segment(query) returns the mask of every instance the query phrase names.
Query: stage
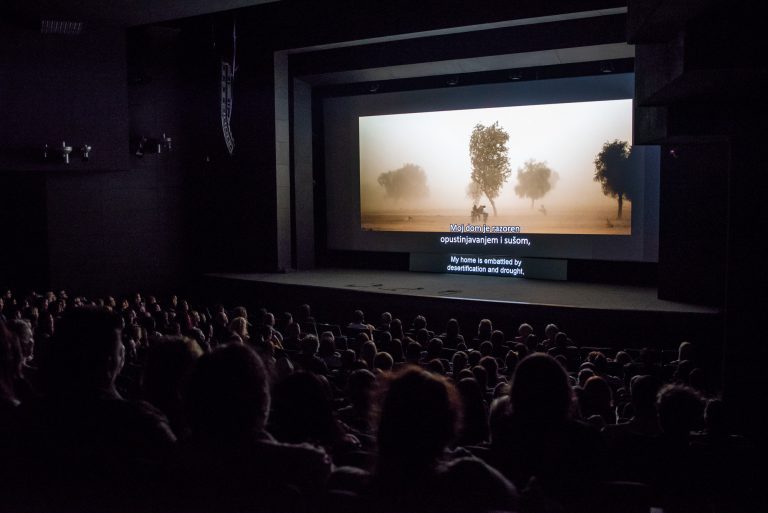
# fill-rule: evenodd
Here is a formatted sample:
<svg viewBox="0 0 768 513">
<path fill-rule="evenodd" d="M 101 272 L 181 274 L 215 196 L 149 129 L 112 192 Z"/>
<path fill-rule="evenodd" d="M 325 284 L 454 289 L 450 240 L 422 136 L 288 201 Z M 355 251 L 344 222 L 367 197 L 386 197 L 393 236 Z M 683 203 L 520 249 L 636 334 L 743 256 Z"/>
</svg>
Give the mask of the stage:
<svg viewBox="0 0 768 513">
<path fill-rule="evenodd" d="M 256 274 L 216 273 L 205 275 L 210 278 L 248 282 L 267 283 L 280 286 L 321 288 L 337 291 L 352 291 L 460 301 L 494 302 L 507 304 L 607 310 L 631 310 L 707 314 L 717 314 L 718 310 L 713 308 L 667 301 L 658 299 L 656 288 L 557 281 L 532 280 L 470 275 L 338 269 L 318 269 L 310 271 L 302 271 L 287 273 L 260 273 Z"/>
<path fill-rule="evenodd" d="M 445 274 L 343 269 L 317 269 L 285 273 L 213 273 L 205 275 L 202 284 L 207 295 L 215 297 L 224 304 L 239 302 L 253 309 L 264 307 L 276 313 L 287 311 L 296 312 L 300 304 L 309 303 L 318 319 L 344 324 L 350 321 L 352 311 L 359 308 L 364 311 L 369 322 L 376 323 L 381 312 L 389 311 L 407 326 L 418 313 L 426 316 L 431 329 L 441 333 L 448 318 L 458 318 L 465 334 L 472 333 L 480 319 L 487 317 L 510 338 L 521 322 L 529 322 L 539 333 L 548 322 L 554 322 L 580 345 L 675 348 L 683 339 L 698 342 L 709 347 L 720 346 L 722 342 L 722 314 L 716 308 L 658 300 L 656 288 L 619 285 Z"/>
</svg>

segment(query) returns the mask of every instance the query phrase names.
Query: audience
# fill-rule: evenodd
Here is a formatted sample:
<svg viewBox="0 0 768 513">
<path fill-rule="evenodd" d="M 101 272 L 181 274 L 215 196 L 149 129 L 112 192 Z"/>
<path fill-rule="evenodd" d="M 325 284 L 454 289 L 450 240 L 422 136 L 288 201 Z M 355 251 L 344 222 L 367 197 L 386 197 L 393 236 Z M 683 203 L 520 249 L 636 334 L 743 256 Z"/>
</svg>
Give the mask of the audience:
<svg viewBox="0 0 768 513">
<path fill-rule="evenodd" d="M 246 307 L 199 306 L 179 295 L 164 301 L 135 292 L 126 298 L 69 296 L 65 291 L 20 296 L 4 290 L 0 300 L 0 510 L 13 512 L 106 511 L 405 511 L 589 511 L 599 507 L 607 481 L 629 481 L 645 487 L 663 511 L 718 511 L 745 503 L 757 480 L 745 470 L 755 451 L 749 441 L 728 431 L 714 380 L 692 342 L 681 343 L 672 362 L 655 348 L 583 350 L 550 322 L 540 337 L 530 323 L 520 324 L 513 342 L 487 318 L 478 314 L 477 333 L 463 336 L 457 319 L 450 319 L 439 337 L 428 330 L 426 316 L 413 311 L 411 330 L 404 334 L 401 321 L 385 311 L 376 329 L 356 310 L 345 337 L 315 327 L 345 324 L 318 321 L 307 304 L 300 305 L 297 316 L 285 311 L 276 329 L 274 315 L 263 307 L 251 325 Z"/>
</svg>

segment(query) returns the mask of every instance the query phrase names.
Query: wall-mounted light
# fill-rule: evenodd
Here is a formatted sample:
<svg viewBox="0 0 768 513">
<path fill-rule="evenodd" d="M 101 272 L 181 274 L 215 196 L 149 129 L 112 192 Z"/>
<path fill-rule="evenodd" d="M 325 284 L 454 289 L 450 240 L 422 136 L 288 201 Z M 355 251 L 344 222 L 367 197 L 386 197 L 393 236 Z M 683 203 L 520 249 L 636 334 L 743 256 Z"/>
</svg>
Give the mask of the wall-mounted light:
<svg viewBox="0 0 768 513">
<path fill-rule="evenodd" d="M 69 157 L 73 150 L 72 146 L 68 146 L 63 140 L 59 151 L 63 159 L 65 164 L 69 164 L 70 163 L 70 159 Z"/>
<path fill-rule="evenodd" d="M 523 77 L 523 73 L 519 71 L 510 71 L 508 74 L 508 79 L 512 81 L 518 81 L 522 79 Z"/>
<path fill-rule="evenodd" d="M 601 61 L 600 68 L 601 73 L 612 73 L 614 70 L 612 63 L 608 62 L 602 62 Z"/>
<path fill-rule="evenodd" d="M 70 156 L 73 154 L 79 154 L 83 161 L 88 161 L 93 147 L 86 143 L 81 146 L 76 150 L 70 145 L 69 145 L 63 140 L 61 144 L 53 149 L 47 144 L 44 145 L 42 155 L 43 161 L 48 161 L 51 159 L 51 155 L 57 156 L 65 164 L 70 164 Z"/>
<path fill-rule="evenodd" d="M 460 82 L 459 81 L 458 77 L 454 77 L 456 76 L 452 77 L 449 77 L 446 81 L 446 85 L 450 86 L 454 86 L 458 84 Z"/>
<path fill-rule="evenodd" d="M 368 85 L 368 89 L 367 89 L 369 93 L 377 93 L 380 87 L 379 83 L 372 83 Z"/>
</svg>

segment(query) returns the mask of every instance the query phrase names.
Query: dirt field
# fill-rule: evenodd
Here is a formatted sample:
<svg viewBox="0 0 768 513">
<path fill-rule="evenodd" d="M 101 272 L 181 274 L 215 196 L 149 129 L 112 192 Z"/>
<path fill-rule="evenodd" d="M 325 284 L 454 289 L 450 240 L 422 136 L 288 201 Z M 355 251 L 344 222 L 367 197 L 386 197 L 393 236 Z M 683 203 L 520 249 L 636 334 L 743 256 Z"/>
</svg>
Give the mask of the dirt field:
<svg viewBox="0 0 768 513">
<path fill-rule="evenodd" d="M 520 226 L 520 233 L 539 234 L 582 234 L 605 235 L 631 235 L 631 204 L 627 202 L 624 206 L 622 220 L 616 220 L 617 207 L 598 209 L 551 209 L 545 214 L 536 209 L 521 209 L 511 212 L 500 212 L 496 218 L 490 213 L 486 224 L 490 226 Z M 450 232 L 450 224 L 468 224 L 481 225 L 482 221 L 471 223 L 470 214 L 458 211 L 402 211 L 362 213 L 362 229 L 373 231 L 442 232 Z"/>
</svg>

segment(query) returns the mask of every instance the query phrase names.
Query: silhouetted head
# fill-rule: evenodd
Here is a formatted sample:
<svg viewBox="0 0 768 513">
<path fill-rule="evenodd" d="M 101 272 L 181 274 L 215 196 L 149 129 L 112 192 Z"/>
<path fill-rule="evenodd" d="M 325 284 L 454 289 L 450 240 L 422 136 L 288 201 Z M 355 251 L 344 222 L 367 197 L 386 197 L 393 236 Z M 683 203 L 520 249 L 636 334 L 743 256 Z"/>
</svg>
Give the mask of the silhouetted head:
<svg viewBox="0 0 768 513">
<path fill-rule="evenodd" d="M 443 346 L 443 341 L 439 338 L 436 337 L 429 340 L 427 346 L 427 353 L 429 358 L 440 358 L 442 354 Z"/>
<path fill-rule="evenodd" d="M 703 420 L 704 403 L 699 393 L 690 387 L 683 385 L 676 384 L 663 386 L 658 394 L 657 405 L 660 426 L 666 435 L 676 438 L 686 438 L 692 431 L 701 427 Z"/>
<path fill-rule="evenodd" d="M 630 389 L 632 404 L 634 408 L 635 415 L 639 417 L 652 418 L 656 416 L 656 401 L 658 393 L 662 385 L 661 380 L 654 376 L 646 375 L 637 375 L 632 378 L 630 382 Z"/>
<path fill-rule="evenodd" d="M 56 332 L 51 341 L 49 365 L 51 392 L 56 392 L 63 389 L 113 390 L 115 380 L 122 368 L 124 361 L 124 348 L 120 339 L 121 317 L 103 308 L 83 307 L 71 310 L 64 314 L 57 324 Z"/>
<path fill-rule="evenodd" d="M 395 375 L 386 385 L 380 412 L 377 435 L 379 451 L 379 473 L 413 473 L 421 469 L 433 466 L 456 435 L 460 419 L 460 404 L 454 387 L 442 377 L 414 367 L 409 367 Z"/>
<path fill-rule="evenodd" d="M 457 320 L 453 318 L 448 320 L 446 327 L 446 334 L 451 337 L 454 337 L 459 334 L 459 324 Z"/>
<path fill-rule="evenodd" d="M 370 369 L 373 369 L 373 362 L 376 355 L 378 351 L 376 345 L 373 341 L 368 340 L 362 344 L 359 357 L 364 360 Z"/>
<path fill-rule="evenodd" d="M 336 350 L 335 343 L 335 338 L 332 332 L 326 331 L 320 334 L 318 353 L 320 357 L 328 357 L 333 355 Z"/>
<path fill-rule="evenodd" d="M 359 407 L 367 407 L 371 399 L 371 395 L 376 383 L 376 377 L 372 372 L 366 369 L 359 369 L 352 372 L 349 376 L 346 387 L 347 394 L 351 403 Z"/>
<path fill-rule="evenodd" d="M 403 351 L 402 342 L 398 339 L 393 339 L 389 345 L 389 351 L 393 358 L 394 362 L 400 362 L 404 361 L 404 355 Z"/>
<path fill-rule="evenodd" d="M 407 362 L 414 364 L 418 363 L 421 357 L 422 346 L 418 342 L 413 341 L 407 345 L 405 357 Z"/>
<path fill-rule="evenodd" d="M 280 441 L 293 443 L 306 442 L 329 446 L 335 442 L 339 433 L 339 428 L 334 417 L 330 384 L 324 378 L 308 372 L 299 372 L 291 375 L 275 385 L 273 392 L 273 401 L 272 418 L 275 430 L 274 434 Z"/>
<path fill-rule="evenodd" d="M 260 357 L 249 347 L 242 345 L 223 345 L 211 352 L 200 357 L 190 379 L 186 395 L 186 403 L 188 420 L 194 433 L 206 437 L 221 435 L 246 435 L 260 431 L 265 427 L 270 405 L 270 398 L 267 373 Z"/>
<path fill-rule="evenodd" d="M 477 337 L 481 342 L 483 341 L 490 340 L 491 334 L 493 330 L 492 323 L 491 319 L 482 319 L 478 325 L 478 332 Z"/>
<path fill-rule="evenodd" d="M 393 359 L 391 355 L 385 352 L 378 352 L 375 356 L 373 363 L 373 367 L 382 371 L 391 371 L 394 365 Z"/>
<path fill-rule="evenodd" d="M 679 346 L 678 353 L 678 361 L 689 360 L 694 360 L 694 348 L 693 344 L 687 341 L 683 341 Z"/>
<path fill-rule="evenodd" d="M 536 422 L 561 422 L 570 418 L 572 409 L 573 397 L 567 374 L 561 365 L 553 358 L 545 354 L 538 353 L 528 356 L 520 361 L 514 374 L 510 389 L 510 399 L 513 416 Z"/>
<path fill-rule="evenodd" d="M 553 341 L 555 337 L 560 330 L 559 329 L 556 324 L 548 324 L 545 328 L 545 336 L 548 340 Z"/>
<path fill-rule="evenodd" d="M 4 322 L 0 320 L 0 404 L 2 401 L 15 402 L 14 381 L 19 375 L 22 358 L 20 346 L 17 339 L 6 327 Z"/>
<path fill-rule="evenodd" d="M 610 414 L 612 406 L 612 392 L 610 387 L 603 377 L 594 376 L 587 379 L 579 398 L 582 415 L 586 418 L 592 415 L 600 415 L 604 417 Z"/>
<path fill-rule="evenodd" d="M 320 347 L 320 343 L 318 339 L 313 335 L 308 335 L 300 340 L 300 346 L 301 352 L 305 355 L 313 356 L 313 355 L 317 354 Z"/>
<path fill-rule="evenodd" d="M 468 362 L 468 358 L 467 354 L 463 351 L 456 351 L 452 358 L 452 368 L 454 375 L 457 375 L 462 369 L 467 368 Z"/>
</svg>

